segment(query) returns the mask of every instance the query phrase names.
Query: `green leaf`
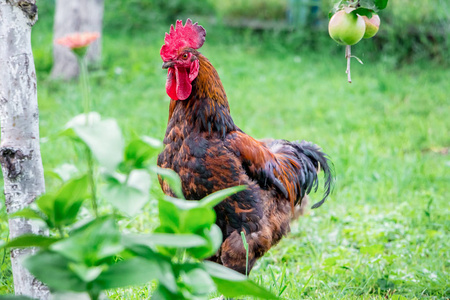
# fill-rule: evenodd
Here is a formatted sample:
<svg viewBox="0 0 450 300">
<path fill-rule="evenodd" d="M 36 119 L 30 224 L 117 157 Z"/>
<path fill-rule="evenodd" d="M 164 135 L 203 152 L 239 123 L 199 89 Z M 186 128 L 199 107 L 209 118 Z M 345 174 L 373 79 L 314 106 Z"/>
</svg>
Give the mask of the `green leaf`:
<svg viewBox="0 0 450 300">
<path fill-rule="evenodd" d="M 358 1 L 359 5 L 358 9 L 362 8 L 370 10 L 376 12 L 380 10 L 382 10 L 386 8 L 388 1 L 389 0 L 360 0 Z"/>
<path fill-rule="evenodd" d="M 99 114 L 91 111 L 88 118 L 89 120 L 86 124 L 86 117 L 84 114 L 76 116 L 66 124 L 66 127 L 73 129 L 73 131 L 88 147 L 101 166 L 105 167 L 108 172 L 113 172 L 117 166 L 123 159 L 123 155 L 124 143 L 121 131 L 117 123 L 114 119 L 109 119 L 101 120 Z M 64 135 L 69 135 L 72 133 L 68 132 Z"/>
<path fill-rule="evenodd" d="M 96 279 L 107 267 L 107 265 L 103 265 L 99 266 L 89 267 L 83 264 L 71 263 L 69 263 L 68 266 L 70 270 L 77 274 L 79 278 L 80 278 L 85 282 L 90 282 Z"/>
<path fill-rule="evenodd" d="M 203 264 L 205 268 L 206 271 L 213 277 L 221 278 L 222 279 L 237 282 L 243 281 L 247 280 L 247 277 L 242 274 L 237 272 L 222 265 L 212 262 L 208 261 L 204 261 Z"/>
<path fill-rule="evenodd" d="M 130 216 L 132 216 L 139 212 L 149 199 L 149 193 L 151 181 L 150 175 L 144 170 L 133 170 L 128 176 L 127 180 L 120 178 L 117 173 L 115 174 L 111 174 L 107 179 L 107 184 L 104 193 L 105 198 L 121 211 Z"/>
<path fill-rule="evenodd" d="M 212 224 L 210 228 L 203 228 L 203 231 L 199 235 L 204 238 L 208 242 L 205 246 L 188 249 L 188 253 L 195 258 L 200 259 L 204 259 L 210 257 L 216 253 L 219 249 L 223 241 L 222 238 L 222 232 L 220 228 L 216 224 Z"/>
<path fill-rule="evenodd" d="M 197 201 L 191 201 L 169 197 L 165 197 L 165 199 L 159 199 L 159 215 L 161 227 L 165 230 L 162 231 L 172 233 L 172 232 L 187 233 L 197 233 L 197 231 L 201 231 L 203 227 L 210 227 L 211 224 L 215 223 L 215 214 L 213 210 L 208 208 L 200 208 Z"/>
<path fill-rule="evenodd" d="M 123 242 L 125 246 L 132 245 L 144 245 L 149 247 L 162 246 L 167 247 L 188 248 L 202 246 L 208 242 L 205 239 L 197 235 L 191 234 L 176 234 L 156 233 L 151 234 L 141 235 L 123 235 Z"/>
<path fill-rule="evenodd" d="M 210 244 L 210 246 L 213 252 L 211 255 L 212 255 L 217 252 L 222 244 L 223 240 L 223 237 L 222 232 L 219 226 L 215 224 L 213 224 L 208 232 L 207 236 L 208 236 L 207 240 Z"/>
<path fill-rule="evenodd" d="M 63 226 L 72 224 L 75 221 L 80 208 L 83 201 L 88 197 L 88 192 L 89 182 L 87 176 L 82 176 L 82 177 L 75 179 L 70 180 L 66 182 L 58 192 L 56 198 L 55 209 L 60 208 L 59 215 L 60 213 L 60 219 L 56 220 Z"/>
<path fill-rule="evenodd" d="M 55 208 L 56 196 L 53 194 L 48 193 L 39 197 L 35 202 L 40 210 L 45 216 L 45 218 L 43 218 L 47 224 L 48 228 L 56 228 L 55 225 Z"/>
<path fill-rule="evenodd" d="M 108 184 L 104 191 L 104 195 L 107 201 L 108 201 L 115 207 L 126 214 L 130 216 L 137 214 L 149 199 L 149 195 L 145 194 L 141 191 L 139 189 L 122 184 Z"/>
<path fill-rule="evenodd" d="M 199 206 L 198 201 L 194 200 L 189 200 L 174 198 L 169 196 L 165 196 L 163 200 L 167 201 L 175 205 L 176 209 L 183 210 L 187 210 L 196 208 Z"/>
<path fill-rule="evenodd" d="M 201 200 L 199 202 L 199 206 L 202 207 L 212 208 L 214 207 L 222 201 L 230 196 L 246 189 L 248 187 L 244 185 L 240 185 L 242 186 L 238 186 L 225 189 L 215 192 L 207 196 Z"/>
<path fill-rule="evenodd" d="M 370 9 L 360 7 L 353 11 L 357 14 L 361 16 L 366 16 L 370 19 L 372 17 L 373 11 L 374 10 Z"/>
<path fill-rule="evenodd" d="M 145 136 L 141 138 L 133 140 L 128 144 L 125 150 L 125 163 L 130 166 L 134 168 L 144 168 L 147 161 L 151 158 L 157 155 L 160 151 L 162 147 L 162 143 L 158 140 Z"/>
<path fill-rule="evenodd" d="M 192 233 L 196 234 L 198 233 L 202 233 L 204 228 L 209 228 L 215 223 L 216 217 L 214 210 L 210 208 L 198 207 L 198 202 L 166 197 L 166 199 L 160 199 L 159 204 L 159 211 L 160 223 L 165 232 Z"/>
<path fill-rule="evenodd" d="M 382 10 L 386 8 L 388 3 L 388 0 L 374 0 L 375 4 L 375 6 L 376 6 L 378 10 Z"/>
<path fill-rule="evenodd" d="M 167 283 L 171 282 L 172 288 L 176 285 L 174 276 L 165 268 L 161 268 L 161 265 L 157 261 L 144 259 L 145 258 L 138 257 L 122 261 L 121 261 L 111 266 L 96 279 L 94 283 L 102 289 L 110 289 L 129 286 L 132 285 L 141 285 L 155 279 L 165 278 L 166 282 Z"/>
<path fill-rule="evenodd" d="M 279 299 L 278 297 L 271 293 L 267 290 L 259 286 L 255 283 L 249 280 L 241 281 L 237 282 L 223 279 L 218 277 L 211 276 L 217 287 L 217 290 L 222 294 L 227 297 L 237 297 L 246 295 L 247 296 L 254 296 L 263 299 Z"/>
<path fill-rule="evenodd" d="M 164 199 L 160 199 L 158 203 L 160 226 L 161 232 L 165 232 L 170 233 L 179 232 L 180 219 L 179 218 L 180 211 L 175 204 L 170 201 Z"/>
<path fill-rule="evenodd" d="M 194 234 L 203 238 L 207 242 L 203 245 L 189 248 L 188 253 L 195 258 L 200 259 L 206 258 L 216 253 L 222 242 L 222 234 L 220 229 L 215 224 L 216 216 L 213 208 L 202 207 L 198 207 L 198 201 L 189 201 L 173 198 L 159 199 L 159 209 L 160 225 L 157 229 L 158 232 L 165 233 L 171 233 Z"/>
<path fill-rule="evenodd" d="M 47 217 L 47 224 L 51 227 L 59 227 L 69 225 L 74 223 L 83 202 L 87 198 L 88 180 L 87 176 L 82 177 L 77 179 L 73 179 L 65 183 L 56 194 L 46 194 L 37 199 L 36 203 L 39 208 Z"/>
<path fill-rule="evenodd" d="M 264 288 L 259 286 L 255 283 L 247 279 L 247 277 L 235 271 L 218 264 L 209 261 L 205 261 L 203 264 L 207 273 L 209 274 L 216 284 L 218 291 L 227 297 L 236 297 L 246 295 L 251 296 L 255 296 L 264 299 L 279 299 L 279 298 Z"/>
<path fill-rule="evenodd" d="M 46 221 L 46 219 L 44 215 L 42 215 L 38 212 L 32 209 L 27 207 L 17 212 L 12 214 L 9 216 L 10 218 L 21 217 L 28 219 L 37 219 L 41 220 Z"/>
<path fill-rule="evenodd" d="M 179 198 L 180 198 L 184 199 L 184 195 L 182 191 L 182 187 L 180 178 L 176 172 L 170 169 L 161 168 L 157 167 L 155 167 L 151 169 L 160 176 L 169 186 L 175 195 Z"/>
<path fill-rule="evenodd" d="M 179 276 L 174 274 L 173 266 L 171 261 L 171 257 L 167 257 L 160 254 L 154 251 L 150 247 L 131 243 L 126 243 L 126 237 L 123 238 L 124 244 L 128 250 L 132 252 L 131 256 L 138 256 L 150 260 L 154 261 L 158 263 L 158 267 L 161 273 L 159 279 L 160 283 L 166 286 L 169 290 L 173 292 L 177 292 L 177 285 L 174 278 Z"/>
<path fill-rule="evenodd" d="M 67 258 L 79 263 L 83 263 L 88 266 L 94 266 L 103 259 L 114 256 L 121 252 L 124 248 L 121 243 L 121 235 L 113 219 L 107 218 L 101 218 L 95 220 L 76 230 L 70 237 L 60 241 L 51 245 L 51 250 L 57 252 Z"/>
<path fill-rule="evenodd" d="M 82 140 L 78 138 L 78 137 L 75 132 L 72 128 L 67 128 L 65 129 L 59 133 L 59 136 L 63 137 L 67 137 L 74 140 L 78 142 L 82 142 Z M 67 124 L 66 125 L 67 127 Z"/>
<path fill-rule="evenodd" d="M 152 294 L 152 295 L 151 299 L 158 300 L 172 300 L 187 299 L 181 293 L 178 289 L 174 291 L 170 291 L 164 284 L 164 282 L 160 282 L 156 289 Z"/>
<path fill-rule="evenodd" d="M 56 180 L 60 181 L 60 183 L 64 182 L 63 178 L 58 173 L 54 171 L 44 170 L 44 175 L 47 180 L 47 178 L 51 178 L 58 179 Z"/>
<path fill-rule="evenodd" d="M 86 284 L 74 273 L 68 268 L 69 261 L 64 257 L 57 253 L 49 251 L 41 251 L 27 258 L 23 261 L 23 265 L 38 279 L 54 290 L 61 291 L 69 291 L 82 292 L 87 290 Z"/>
<path fill-rule="evenodd" d="M 36 247 L 47 248 L 54 243 L 60 240 L 61 239 L 53 238 L 39 235 L 25 234 L 27 235 L 22 235 L 0 246 L 0 250 L 2 248 L 19 248 Z"/>
<path fill-rule="evenodd" d="M 200 268 L 196 268 L 186 272 L 181 272 L 181 278 L 185 285 L 188 289 L 191 294 L 198 297 L 206 296 L 217 289 L 214 282 L 211 278 L 207 272 Z"/>
<path fill-rule="evenodd" d="M 180 218 L 180 222 L 179 229 L 181 233 L 194 233 L 203 232 L 203 228 L 210 228 L 212 224 L 214 224 L 216 220 L 216 215 L 214 210 L 206 208 L 194 208 L 188 210 L 182 211 L 181 210 L 179 214 Z"/>
<path fill-rule="evenodd" d="M 0 300 L 35 300 L 35 298 L 32 298 L 21 295 L 0 295 Z"/>
<path fill-rule="evenodd" d="M 359 4 L 358 9 L 363 8 L 369 10 L 376 11 L 377 9 L 377 7 L 375 5 L 374 0 L 359 0 L 358 3 Z"/>
</svg>

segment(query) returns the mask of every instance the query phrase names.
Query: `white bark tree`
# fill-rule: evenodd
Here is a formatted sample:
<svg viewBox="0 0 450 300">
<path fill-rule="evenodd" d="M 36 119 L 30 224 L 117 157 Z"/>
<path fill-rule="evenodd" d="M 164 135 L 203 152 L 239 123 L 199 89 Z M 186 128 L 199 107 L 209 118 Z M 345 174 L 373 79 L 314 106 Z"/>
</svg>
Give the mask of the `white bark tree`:
<svg viewBox="0 0 450 300">
<path fill-rule="evenodd" d="M 9 214 L 16 212 L 33 202 L 37 197 L 45 191 L 44 177 L 39 144 L 39 120 L 37 100 L 37 89 L 35 68 L 31 46 L 31 29 L 37 19 L 37 13 L 36 0 L 0 0 L 0 111 L 1 131 L 0 158 L 4 179 L 4 189 L 6 209 Z M 36 249 L 12 249 L 11 254 L 11 261 L 14 280 L 15 293 L 21 295 L 27 295 L 35 298 L 44 299 L 48 298 L 49 292 L 47 287 L 33 277 L 20 263 L 21 259 L 26 255 L 33 253 Z M 19 218 L 9 219 L 10 239 L 25 234 L 42 234 L 41 228 L 32 221 Z"/>
<path fill-rule="evenodd" d="M 56 0 L 56 7 L 54 23 L 54 40 L 75 32 L 97 32 L 101 33 L 102 29 L 104 6 L 104 0 Z M 53 53 L 54 60 L 51 75 L 52 78 L 58 78 L 66 80 L 72 79 L 77 77 L 79 73 L 79 67 L 75 56 L 69 48 L 54 44 Z M 87 55 L 88 62 L 99 63 L 101 56 L 101 37 L 90 46 Z"/>
</svg>

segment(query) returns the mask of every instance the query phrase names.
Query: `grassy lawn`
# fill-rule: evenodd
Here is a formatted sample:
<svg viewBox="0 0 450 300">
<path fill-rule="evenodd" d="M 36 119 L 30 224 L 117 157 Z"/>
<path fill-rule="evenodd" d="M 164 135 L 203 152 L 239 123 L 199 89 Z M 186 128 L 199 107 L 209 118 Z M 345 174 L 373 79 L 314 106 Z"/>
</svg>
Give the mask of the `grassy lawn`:
<svg viewBox="0 0 450 300">
<path fill-rule="evenodd" d="M 235 122 L 245 132 L 257 138 L 305 139 L 319 144 L 334 162 L 337 178 L 334 192 L 325 205 L 292 223 L 291 234 L 259 261 L 250 277 L 286 299 L 381 299 L 388 295 L 401 295 L 409 299 L 419 298 L 444 299 L 449 297 L 450 237 L 449 205 L 450 159 L 448 155 L 450 144 L 450 103 L 448 92 L 450 70 L 432 63 L 420 62 L 398 67 L 380 53 L 378 60 L 367 58 L 354 47 L 353 52 L 364 60 L 364 66 L 353 62 L 352 68 L 353 84 L 346 83 L 344 51 L 331 41 L 320 52 L 302 51 L 296 53 L 283 47 L 280 41 L 245 35 L 235 38 L 233 34 L 205 24 L 208 34 L 202 53 L 209 58 L 218 71 L 226 90 Z M 92 73 L 91 79 L 95 110 L 104 116 L 117 119 L 126 137 L 137 134 L 163 139 L 168 115 L 169 99 L 165 92 L 166 71 L 161 69 L 160 49 L 166 27 L 161 29 L 131 34 L 105 32 L 103 68 Z M 41 120 L 42 155 L 45 169 L 50 170 L 68 162 L 82 168 L 80 155 L 69 141 L 56 135 L 70 118 L 82 112 L 77 83 L 51 82 L 47 78 L 51 65 L 52 37 L 48 27 L 38 26 L 34 29 L 33 44 L 39 81 L 38 85 Z M 144 213 L 126 225 L 135 230 L 148 231 L 156 226 L 154 203 L 149 203 Z M 108 294 L 114 299 L 140 299 L 151 294 L 153 284 L 145 287 L 115 291 Z M 12 288 L 7 254 L 1 266 L 0 293 L 10 293 Z M 1 202 L 0 238 L 7 238 L 6 212 Z M 160 188 L 155 180 L 153 189 L 157 194 Z M 48 189 L 52 190 L 52 180 L 48 178 Z M 312 194 L 312 201 L 320 198 Z"/>
</svg>

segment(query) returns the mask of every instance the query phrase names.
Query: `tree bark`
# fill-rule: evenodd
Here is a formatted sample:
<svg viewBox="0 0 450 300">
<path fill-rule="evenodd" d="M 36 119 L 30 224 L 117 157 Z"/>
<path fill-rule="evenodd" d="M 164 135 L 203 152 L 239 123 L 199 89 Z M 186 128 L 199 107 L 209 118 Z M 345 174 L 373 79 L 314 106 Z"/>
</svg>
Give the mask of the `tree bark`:
<svg viewBox="0 0 450 300">
<path fill-rule="evenodd" d="M 9 214 L 16 212 L 33 202 L 37 197 L 45 191 L 44 176 L 39 143 L 39 120 L 37 100 L 37 92 L 35 67 L 31 47 L 31 29 L 37 19 L 37 13 L 36 0 L 0 0 L 0 114 L 1 128 L 0 161 L 4 178 L 4 189 L 6 209 Z M 49 292 L 47 287 L 33 277 L 20 263 L 24 256 L 33 253 L 36 249 L 12 249 L 11 254 L 11 260 L 15 291 L 19 295 L 25 295 L 41 299 L 47 299 Z M 21 218 L 9 219 L 10 239 L 25 234 L 43 234 L 42 230 L 35 222 Z"/>
<path fill-rule="evenodd" d="M 56 0 L 56 7 L 54 23 L 54 40 L 75 32 L 97 32 L 101 33 L 102 28 L 104 5 L 104 0 L 78 0 L 74 1 L 62 0 Z M 54 62 L 51 74 L 51 78 L 68 80 L 76 78 L 79 74 L 79 67 L 75 55 L 66 47 L 59 45 L 54 45 L 53 52 Z M 87 57 L 88 61 L 95 64 L 99 64 L 101 57 L 101 37 L 89 46 Z"/>
</svg>

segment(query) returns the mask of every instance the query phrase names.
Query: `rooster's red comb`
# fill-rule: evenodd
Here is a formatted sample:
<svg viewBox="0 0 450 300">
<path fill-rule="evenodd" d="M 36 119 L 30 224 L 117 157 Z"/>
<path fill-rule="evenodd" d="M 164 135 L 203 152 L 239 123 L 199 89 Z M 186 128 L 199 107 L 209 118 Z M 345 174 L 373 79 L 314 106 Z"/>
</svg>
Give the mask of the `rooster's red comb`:
<svg viewBox="0 0 450 300">
<path fill-rule="evenodd" d="M 176 57 L 180 49 L 187 47 L 195 49 L 199 49 L 203 44 L 205 40 L 206 32 L 204 28 L 197 23 L 197 22 L 193 24 L 191 20 L 188 18 L 184 26 L 183 25 L 181 20 L 177 20 L 175 28 L 171 24 L 170 33 L 166 33 L 164 41 L 166 43 L 162 46 L 160 54 L 164 62 L 165 61 L 172 59 Z"/>
</svg>

